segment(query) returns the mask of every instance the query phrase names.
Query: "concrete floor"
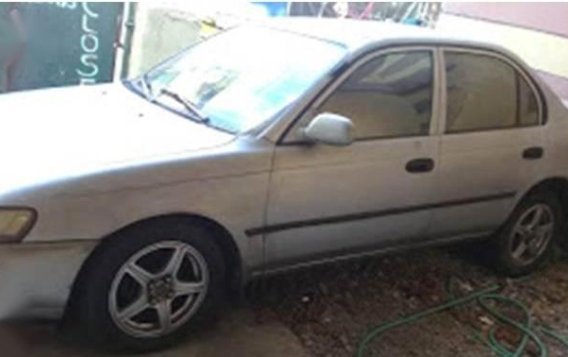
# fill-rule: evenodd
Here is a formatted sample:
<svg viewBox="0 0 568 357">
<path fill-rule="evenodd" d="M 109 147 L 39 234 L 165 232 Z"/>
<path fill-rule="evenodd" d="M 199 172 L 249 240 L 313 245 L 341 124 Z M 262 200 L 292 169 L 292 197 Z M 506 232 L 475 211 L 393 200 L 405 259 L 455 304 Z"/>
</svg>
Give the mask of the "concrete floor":
<svg viewBox="0 0 568 357">
<path fill-rule="evenodd" d="M 277 357 L 303 357 L 307 355 L 296 336 L 284 326 L 274 321 L 260 323 L 256 321 L 251 311 L 243 307 L 232 311 L 228 311 L 218 324 L 207 331 L 191 336 L 179 346 L 166 351 L 146 354 L 146 356 L 175 357 L 242 357 L 266 356 Z M 14 357 L 25 356 L 59 357 L 68 356 L 84 357 L 101 355 L 93 351 L 68 340 L 65 335 L 57 331 L 56 325 L 52 322 L 27 322 L 23 323 L 0 324 L 0 345 L 2 349 L 1 355 Z"/>
</svg>

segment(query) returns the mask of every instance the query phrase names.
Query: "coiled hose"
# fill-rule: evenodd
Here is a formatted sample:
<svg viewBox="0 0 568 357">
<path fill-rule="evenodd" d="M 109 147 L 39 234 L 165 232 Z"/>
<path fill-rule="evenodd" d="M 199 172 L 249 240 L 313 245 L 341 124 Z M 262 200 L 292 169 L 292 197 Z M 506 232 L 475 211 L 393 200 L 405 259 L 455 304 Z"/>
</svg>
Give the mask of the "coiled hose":
<svg viewBox="0 0 568 357">
<path fill-rule="evenodd" d="M 497 339 L 496 334 L 496 325 L 489 330 L 487 337 L 484 337 L 482 333 L 474 329 L 474 335 L 481 341 L 486 344 L 493 354 L 502 357 L 515 357 L 522 356 L 525 352 L 528 344 L 531 339 L 537 348 L 539 357 L 548 357 L 548 349 L 540 336 L 547 336 L 558 341 L 568 348 L 568 338 L 554 331 L 534 324 L 528 308 L 519 301 L 497 293 L 502 290 L 502 285 L 495 285 L 485 288 L 462 297 L 455 297 L 451 289 L 453 278 L 447 280 L 446 289 L 450 297 L 448 301 L 437 306 L 397 320 L 376 326 L 369 331 L 361 341 L 357 350 L 357 357 L 363 357 L 369 344 L 387 331 L 416 322 L 437 313 L 467 305 L 475 302 L 491 316 L 501 323 L 517 330 L 522 334 L 522 338 L 514 350 L 512 350 Z M 510 305 L 523 312 L 523 322 L 515 321 L 491 305 L 491 302 Z"/>
</svg>

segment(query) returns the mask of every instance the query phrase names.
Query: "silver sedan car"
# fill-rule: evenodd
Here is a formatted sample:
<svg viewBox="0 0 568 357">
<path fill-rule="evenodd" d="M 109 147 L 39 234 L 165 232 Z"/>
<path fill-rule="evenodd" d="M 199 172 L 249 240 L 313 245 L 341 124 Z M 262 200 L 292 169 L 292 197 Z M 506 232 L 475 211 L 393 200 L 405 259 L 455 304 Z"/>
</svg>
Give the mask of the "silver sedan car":
<svg viewBox="0 0 568 357">
<path fill-rule="evenodd" d="M 501 272 L 515 276 L 530 272 L 547 260 L 555 243 L 560 243 L 568 200 L 568 109 L 523 61 L 500 47 L 417 28 L 346 20 L 305 20 L 246 25 L 224 32 L 179 53 L 135 80 L 109 85 L 59 89 L 4 95 L 0 99 L 1 120 L 0 231 L 0 317 L 71 315 L 91 341 L 121 349 L 144 350 L 167 346 L 211 318 L 228 290 L 238 288 L 255 277 L 299 267 L 405 248 L 473 239 L 489 239 L 489 256 Z"/>
</svg>

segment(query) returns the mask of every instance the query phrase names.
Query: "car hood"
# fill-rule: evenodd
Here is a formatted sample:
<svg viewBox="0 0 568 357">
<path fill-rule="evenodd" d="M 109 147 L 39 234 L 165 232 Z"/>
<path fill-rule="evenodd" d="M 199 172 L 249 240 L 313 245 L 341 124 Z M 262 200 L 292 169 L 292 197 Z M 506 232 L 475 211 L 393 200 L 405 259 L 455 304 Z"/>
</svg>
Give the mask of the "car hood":
<svg viewBox="0 0 568 357">
<path fill-rule="evenodd" d="M 129 165 L 170 155 L 220 146 L 233 140 L 234 136 L 191 121 L 148 102 L 120 84 L 85 87 L 73 87 L 0 95 L 0 168 L 0 194 L 16 189 L 51 181 L 97 172 L 114 166 Z"/>
</svg>

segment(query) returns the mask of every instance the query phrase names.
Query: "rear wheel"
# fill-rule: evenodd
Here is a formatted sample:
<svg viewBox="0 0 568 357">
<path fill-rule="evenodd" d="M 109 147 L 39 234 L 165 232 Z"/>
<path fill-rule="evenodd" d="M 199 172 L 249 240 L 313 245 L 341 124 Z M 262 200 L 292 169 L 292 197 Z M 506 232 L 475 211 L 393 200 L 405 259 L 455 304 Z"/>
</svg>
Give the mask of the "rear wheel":
<svg viewBox="0 0 568 357">
<path fill-rule="evenodd" d="M 149 350 L 166 347 L 177 341 L 191 328 L 198 328 L 213 317 L 222 297 L 225 279 L 221 252 L 207 232 L 199 226 L 177 220 L 151 225 L 129 231 L 106 242 L 91 262 L 82 282 L 82 293 L 79 297 L 78 312 L 80 318 L 79 323 L 85 328 L 89 338 L 98 344 L 116 350 Z"/>
<path fill-rule="evenodd" d="M 518 276 L 530 273 L 545 263 L 551 255 L 554 245 L 558 240 L 561 230 L 562 209 L 557 198 L 551 193 L 544 191 L 529 195 L 519 204 L 499 234 L 495 251 L 495 256 L 498 269 L 509 276 Z"/>
</svg>

